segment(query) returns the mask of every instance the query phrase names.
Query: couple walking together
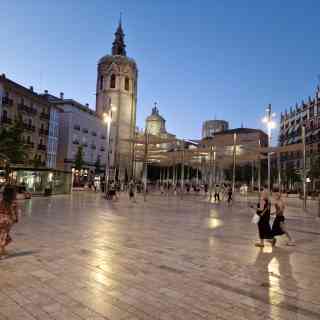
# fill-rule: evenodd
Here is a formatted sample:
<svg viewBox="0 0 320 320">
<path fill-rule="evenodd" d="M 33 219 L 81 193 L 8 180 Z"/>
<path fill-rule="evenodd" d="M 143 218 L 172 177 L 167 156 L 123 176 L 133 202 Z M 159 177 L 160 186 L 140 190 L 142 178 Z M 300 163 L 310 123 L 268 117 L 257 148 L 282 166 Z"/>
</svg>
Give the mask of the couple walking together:
<svg viewBox="0 0 320 320">
<path fill-rule="evenodd" d="M 264 240 L 269 240 L 274 247 L 276 243 L 276 236 L 286 235 L 288 239 L 287 245 L 295 245 L 294 241 L 287 230 L 285 223 L 285 215 L 284 217 L 285 204 L 281 198 L 281 194 L 279 193 L 276 194 L 276 201 L 274 206 L 275 208 L 275 212 L 271 213 L 271 203 L 267 192 L 263 192 L 260 203 L 258 204 L 256 213 L 258 216 L 257 223 L 259 234 L 260 242 L 254 244 L 258 247 L 264 247 Z M 271 227 L 270 225 L 270 216 L 275 214 L 275 218 Z"/>
</svg>

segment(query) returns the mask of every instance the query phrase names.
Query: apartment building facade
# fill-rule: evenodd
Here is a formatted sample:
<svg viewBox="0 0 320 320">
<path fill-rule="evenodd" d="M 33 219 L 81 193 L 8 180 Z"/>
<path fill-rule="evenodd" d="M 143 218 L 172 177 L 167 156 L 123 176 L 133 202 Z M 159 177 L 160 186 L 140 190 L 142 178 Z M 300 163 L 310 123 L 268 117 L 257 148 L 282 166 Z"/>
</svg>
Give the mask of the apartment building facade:
<svg viewBox="0 0 320 320">
<path fill-rule="evenodd" d="M 75 160 L 79 147 L 82 146 L 84 164 L 83 168 L 87 175 L 95 173 L 97 162 L 100 162 L 100 167 L 101 171 L 104 171 L 106 162 L 107 149 L 107 129 L 106 125 L 96 113 L 96 112 L 90 109 L 88 105 L 84 105 L 72 99 L 64 99 L 63 93 L 61 93 L 59 98 L 51 95 L 46 94 L 45 96 L 47 100 L 62 111 L 59 115 L 59 141 L 57 163 L 57 167 L 60 169 L 70 171 L 75 168 Z"/>
<path fill-rule="evenodd" d="M 11 125 L 20 117 L 23 122 L 24 131 L 23 136 L 23 140 L 28 146 L 29 159 L 26 164 L 31 166 L 36 164 L 36 166 L 45 167 L 47 162 L 47 152 L 49 132 L 50 116 L 50 103 L 35 92 L 34 93 L 33 87 L 27 88 L 11 80 L 6 78 L 5 74 L 0 75 L 0 111 L 1 127 L 6 127 Z"/>
<path fill-rule="evenodd" d="M 292 108 L 281 113 L 280 122 L 279 141 L 279 145 L 282 146 L 300 143 L 302 142 L 302 127 L 305 126 L 307 159 L 307 166 L 309 166 L 310 158 L 314 155 L 320 153 L 320 90 L 319 85 L 314 96 L 308 98 L 307 102 L 303 101 Z M 281 154 L 281 162 L 282 170 L 289 166 L 296 169 L 301 169 L 303 164 L 301 151 L 297 151 L 295 152 L 287 152 Z"/>
</svg>

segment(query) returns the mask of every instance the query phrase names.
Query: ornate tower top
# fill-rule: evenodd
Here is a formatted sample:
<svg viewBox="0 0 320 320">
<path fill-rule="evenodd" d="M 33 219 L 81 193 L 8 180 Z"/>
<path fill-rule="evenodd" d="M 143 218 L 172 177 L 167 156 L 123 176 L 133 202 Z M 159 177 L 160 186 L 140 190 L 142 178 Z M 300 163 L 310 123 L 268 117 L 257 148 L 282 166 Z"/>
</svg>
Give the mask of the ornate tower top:
<svg viewBox="0 0 320 320">
<path fill-rule="evenodd" d="M 118 27 L 115 33 L 115 39 L 112 46 L 112 55 L 117 55 L 126 56 L 126 46 L 124 41 L 124 37 L 125 35 L 122 28 L 121 14 L 120 17 Z"/>
<path fill-rule="evenodd" d="M 154 106 L 154 108 L 152 110 L 152 115 L 159 115 L 159 109 L 157 108 L 157 104 L 155 101 Z"/>
</svg>

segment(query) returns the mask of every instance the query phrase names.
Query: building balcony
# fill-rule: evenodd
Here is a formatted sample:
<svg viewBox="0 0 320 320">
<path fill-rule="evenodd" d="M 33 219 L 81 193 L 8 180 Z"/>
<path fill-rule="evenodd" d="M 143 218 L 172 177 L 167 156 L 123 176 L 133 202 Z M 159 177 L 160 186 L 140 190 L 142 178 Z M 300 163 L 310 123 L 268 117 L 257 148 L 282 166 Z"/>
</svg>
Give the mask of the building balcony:
<svg viewBox="0 0 320 320">
<path fill-rule="evenodd" d="M 97 133 L 93 131 L 92 134 L 92 136 L 97 136 Z"/>
<path fill-rule="evenodd" d="M 24 123 L 23 125 L 25 130 L 32 131 L 30 132 L 35 132 L 35 126 L 33 125 L 29 125 L 31 124 Z"/>
<path fill-rule="evenodd" d="M 38 144 L 38 150 L 45 151 L 46 151 L 46 145 L 42 144 Z"/>
<path fill-rule="evenodd" d="M 7 106 L 12 106 L 13 104 L 13 100 L 7 97 L 2 97 L 2 105 Z"/>
<path fill-rule="evenodd" d="M 80 126 L 78 125 L 74 125 L 73 129 L 74 127 L 74 130 L 80 131 Z"/>
<path fill-rule="evenodd" d="M 47 120 L 51 119 L 50 118 L 50 114 L 49 113 L 41 112 L 40 115 L 40 119 Z"/>
<path fill-rule="evenodd" d="M 95 145 L 91 145 L 91 149 L 95 150 L 96 148 L 96 146 Z"/>
<path fill-rule="evenodd" d="M 100 150 L 102 152 L 106 151 L 105 150 L 105 148 L 101 147 Z"/>
<path fill-rule="evenodd" d="M 44 129 L 40 128 L 39 130 L 39 134 L 42 135 L 49 135 L 49 130 Z"/>
<path fill-rule="evenodd" d="M 31 107 L 28 106 L 23 104 L 19 104 L 18 106 L 18 110 L 29 114 L 30 115 L 35 115 L 37 114 L 37 110 L 35 108 Z"/>
<path fill-rule="evenodd" d="M 6 124 L 11 124 L 12 123 L 12 119 L 7 117 L 1 117 L 1 123 Z"/>
<path fill-rule="evenodd" d="M 104 140 L 106 140 L 106 136 L 105 135 L 101 135 L 101 139 Z"/>
<path fill-rule="evenodd" d="M 26 145 L 31 148 L 34 148 L 34 143 L 30 141 L 26 141 Z"/>
<path fill-rule="evenodd" d="M 78 140 L 73 140 L 73 144 L 78 145 L 80 144 Z"/>
<path fill-rule="evenodd" d="M 88 133 L 88 129 L 83 129 L 82 132 L 84 133 Z"/>
<path fill-rule="evenodd" d="M 88 147 L 88 144 L 87 143 L 83 143 L 82 146 L 84 147 Z"/>
</svg>

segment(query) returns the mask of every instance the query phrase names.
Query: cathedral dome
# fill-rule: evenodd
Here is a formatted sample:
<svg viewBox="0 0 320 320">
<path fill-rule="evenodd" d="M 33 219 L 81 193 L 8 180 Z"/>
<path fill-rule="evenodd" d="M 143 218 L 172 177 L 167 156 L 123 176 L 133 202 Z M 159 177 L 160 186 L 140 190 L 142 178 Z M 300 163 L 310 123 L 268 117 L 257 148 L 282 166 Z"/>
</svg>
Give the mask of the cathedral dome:
<svg viewBox="0 0 320 320">
<path fill-rule="evenodd" d="M 161 122 L 166 120 L 159 114 L 159 110 L 156 107 L 152 109 L 152 111 L 151 115 L 149 115 L 146 119 L 146 121 L 157 121 Z"/>
<path fill-rule="evenodd" d="M 165 123 L 165 119 L 159 114 L 159 111 L 157 107 L 156 106 L 152 109 L 152 113 L 146 119 L 146 126 L 149 132 L 150 133 L 156 135 L 163 134 L 161 133 L 166 133 Z"/>
</svg>

